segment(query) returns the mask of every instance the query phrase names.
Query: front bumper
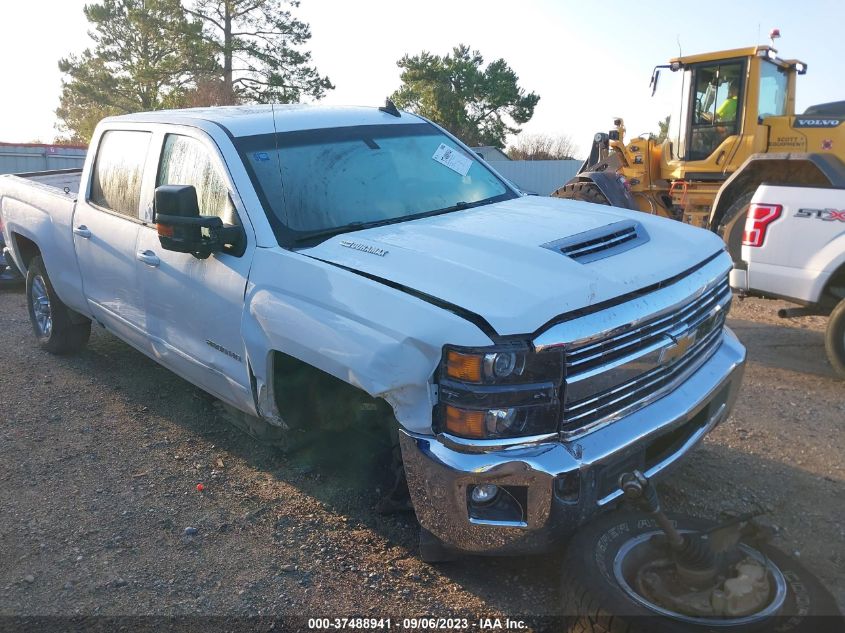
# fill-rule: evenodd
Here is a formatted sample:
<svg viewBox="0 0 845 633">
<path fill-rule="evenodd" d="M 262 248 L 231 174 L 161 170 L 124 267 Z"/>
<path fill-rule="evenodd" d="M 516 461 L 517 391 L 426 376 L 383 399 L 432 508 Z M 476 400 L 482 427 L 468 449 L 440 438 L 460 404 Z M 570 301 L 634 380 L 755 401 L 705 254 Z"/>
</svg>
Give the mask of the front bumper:
<svg viewBox="0 0 845 633">
<path fill-rule="evenodd" d="M 400 432 L 400 442 L 411 496 L 420 524 L 449 545 L 467 552 L 504 555 L 542 552 L 551 549 L 597 513 L 611 506 L 622 494 L 617 482 L 622 473 L 637 469 L 656 479 L 689 452 L 708 432 L 728 416 L 739 391 L 746 358 L 746 350 L 731 331 L 725 328 L 721 345 L 703 365 L 675 390 L 658 400 L 606 426 L 571 441 L 549 441 L 486 452 L 466 452 L 447 445 L 436 437 Z M 488 520 L 471 506 L 468 490 L 485 482 L 498 485 L 523 507 L 519 520 Z"/>
</svg>

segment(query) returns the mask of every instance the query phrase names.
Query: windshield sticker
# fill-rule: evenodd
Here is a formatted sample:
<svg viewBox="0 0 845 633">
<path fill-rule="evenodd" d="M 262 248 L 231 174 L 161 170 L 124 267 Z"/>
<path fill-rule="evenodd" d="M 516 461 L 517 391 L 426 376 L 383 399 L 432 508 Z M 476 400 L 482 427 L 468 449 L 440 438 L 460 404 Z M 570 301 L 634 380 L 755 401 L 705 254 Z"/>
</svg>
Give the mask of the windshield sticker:
<svg viewBox="0 0 845 633">
<path fill-rule="evenodd" d="M 435 152 L 432 157 L 435 161 L 439 162 L 462 176 L 466 176 L 473 162 L 472 160 L 453 148 L 441 143 Z"/>
<path fill-rule="evenodd" d="M 268 161 L 269 161 L 269 154 L 265 152 L 257 152 L 253 154 L 254 160 L 261 162 Z"/>
</svg>

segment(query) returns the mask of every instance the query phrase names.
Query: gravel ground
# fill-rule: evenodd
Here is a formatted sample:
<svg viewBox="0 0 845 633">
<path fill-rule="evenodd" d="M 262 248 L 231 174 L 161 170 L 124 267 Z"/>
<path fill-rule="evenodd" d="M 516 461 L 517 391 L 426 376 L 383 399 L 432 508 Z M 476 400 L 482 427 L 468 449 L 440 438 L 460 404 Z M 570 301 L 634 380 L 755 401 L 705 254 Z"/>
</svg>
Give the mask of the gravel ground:
<svg viewBox="0 0 845 633">
<path fill-rule="evenodd" d="M 355 453 L 354 437 L 344 441 L 344 454 L 286 458 L 230 427 L 210 397 L 97 328 L 85 353 L 58 359 L 38 350 L 31 335 L 21 291 L 0 290 L 0 594 L 0 615 L 177 615 L 181 614 L 252 615 L 305 614 L 317 616 L 369 615 L 392 617 L 416 615 L 550 613 L 557 598 L 559 556 L 525 559 L 472 558 L 433 568 L 416 559 L 417 527 L 412 515 L 379 516 L 372 511 L 379 498 L 378 481 L 348 458 Z M 774 544 L 800 558 L 845 605 L 845 467 L 845 385 L 835 379 L 823 352 L 824 319 L 780 320 L 773 314 L 779 302 L 736 301 L 730 323 L 749 348 L 749 365 L 737 409 L 662 487 L 665 507 L 705 517 L 765 507 L 778 531 Z"/>
</svg>

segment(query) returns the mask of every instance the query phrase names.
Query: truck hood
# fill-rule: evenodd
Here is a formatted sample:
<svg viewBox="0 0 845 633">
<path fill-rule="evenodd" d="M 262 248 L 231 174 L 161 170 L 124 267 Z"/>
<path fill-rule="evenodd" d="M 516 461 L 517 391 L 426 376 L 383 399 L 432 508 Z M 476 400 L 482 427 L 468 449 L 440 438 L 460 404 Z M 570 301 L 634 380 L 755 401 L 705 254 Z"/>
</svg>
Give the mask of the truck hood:
<svg viewBox="0 0 845 633">
<path fill-rule="evenodd" d="M 559 315 L 613 299 L 667 279 L 687 270 L 723 249 L 723 242 L 711 232 L 643 213 L 570 200 L 530 196 L 466 210 L 338 235 L 300 253 L 357 271 L 459 307 L 485 319 L 499 335 L 533 333 Z M 592 261 L 580 262 L 543 245 L 621 222 L 638 222 L 649 238 L 626 250 Z"/>
</svg>

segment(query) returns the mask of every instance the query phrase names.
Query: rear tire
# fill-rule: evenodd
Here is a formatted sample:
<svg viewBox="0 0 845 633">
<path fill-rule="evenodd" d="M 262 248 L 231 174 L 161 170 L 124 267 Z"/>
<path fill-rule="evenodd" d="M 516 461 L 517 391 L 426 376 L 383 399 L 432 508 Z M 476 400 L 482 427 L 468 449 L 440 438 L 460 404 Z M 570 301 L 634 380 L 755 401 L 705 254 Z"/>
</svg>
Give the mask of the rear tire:
<svg viewBox="0 0 845 633">
<path fill-rule="evenodd" d="M 53 354 L 62 355 L 78 352 L 86 346 L 90 336 L 91 322 L 66 306 L 57 295 L 47 274 L 42 257 L 36 256 L 31 261 L 28 267 L 26 278 L 26 292 L 29 315 L 33 330 L 41 348 Z"/>
<path fill-rule="evenodd" d="M 551 194 L 554 197 L 576 200 L 605 205 L 610 205 L 610 202 L 595 184 L 591 182 L 578 182 L 565 185 Z"/>
<path fill-rule="evenodd" d="M 826 331 L 825 340 L 825 345 L 828 358 L 834 369 L 841 378 L 845 379 L 845 299 L 843 299 L 831 313 Z"/>
</svg>

